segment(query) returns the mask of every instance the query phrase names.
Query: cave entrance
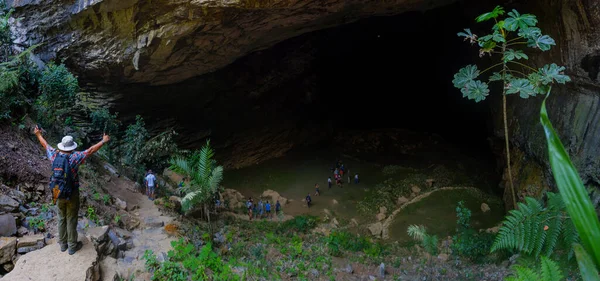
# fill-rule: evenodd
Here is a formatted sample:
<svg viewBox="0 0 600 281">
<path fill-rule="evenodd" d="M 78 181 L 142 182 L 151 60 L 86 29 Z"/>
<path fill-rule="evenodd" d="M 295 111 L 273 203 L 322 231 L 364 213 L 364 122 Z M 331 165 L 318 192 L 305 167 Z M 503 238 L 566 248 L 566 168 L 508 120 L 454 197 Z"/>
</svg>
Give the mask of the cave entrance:
<svg viewBox="0 0 600 281">
<path fill-rule="evenodd" d="M 341 26 L 309 33 L 279 43 L 267 49 L 249 54 L 220 70 L 173 85 L 140 87 L 134 84 L 118 103 L 115 111 L 126 112 L 130 118 L 139 113 L 158 129 L 174 125 L 180 136 L 179 142 L 186 148 L 199 148 L 209 137 L 221 164 L 228 168 L 223 183 L 225 187 L 239 190 L 246 196 L 259 197 L 265 189 L 273 189 L 294 202 L 284 208 L 287 214 L 321 214 L 325 208 L 338 213 L 345 219 L 368 223 L 383 205 L 391 212 L 400 200 L 415 198 L 419 194 L 445 187 L 468 186 L 484 192 L 472 196 L 461 193 L 460 198 L 443 196 L 452 201 L 426 202 L 393 227 L 396 231 L 391 234 L 400 239 L 405 236 L 406 223 L 425 220 L 432 226 L 443 225 L 434 231 L 444 236 L 454 230 L 452 211 L 459 200 L 466 200 L 476 220 L 473 224 L 483 228 L 496 224 L 502 217 L 504 208 L 499 197 L 500 172 L 496 161 L 501 156 L 491 150 L 492 123 L 491 100 L 478 103 L 464 99 L 460 91 L 452 87 L 453 76 L 459 68 L 474 61 L 478 54 L 455 34 L 471 24 L 477 13 L 484 9 L 480 7 L 473 10 L 460 2 L 424 12 L 410 12 L 396 16 L 370 18 Z M 342 160 L 351 173 L 342 177 L 345 187 L 336 187 L 332 171 L 337 160 Z M 315 184 L 319 184 L 322 195 L 314 199 L 315 208 L 307 209 L 301 200 L 308 194 L 315 194 Z M 492 211 L 485 214 L 478 208 L 483 202 L 492 207 Z M 332 190 L 328 190 L 328 176 L 333 180 Z M 357 172 L 361 183 L 354 185 L 354 177 Z"/>
</svg>

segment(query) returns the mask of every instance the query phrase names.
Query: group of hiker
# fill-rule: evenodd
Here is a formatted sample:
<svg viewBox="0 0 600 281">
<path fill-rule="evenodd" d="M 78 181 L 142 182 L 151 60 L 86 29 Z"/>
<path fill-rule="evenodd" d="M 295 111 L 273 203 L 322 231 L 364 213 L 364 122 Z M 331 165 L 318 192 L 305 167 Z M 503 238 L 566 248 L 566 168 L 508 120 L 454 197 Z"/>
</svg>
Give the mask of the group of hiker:
<svg viewBox="0 0 600 281">
<path fill-rule="evenodd" d="M 248 211 L 249 220 L 259 218 L 267 218 L 272 219 L 273 215 L 271 211 L 272 211 L 272 206 L 269 200 L 264 201 L 260 198 L 258 203 L 254 203 L 253 198 L 250 196 L 246 203 L 246 207 Z M 276 216 L 281 211 L 281 203 L 277 199 L 274 207 Z"/>
<path fill-rule="evenodd" d="M 336 181 L 336 185 L 342 188 L 343 186 L 343 177 L 345 173 L 347 176 L 348 184 L 352 183 L 351 182 L 350 177 L 350 171 L 346 169 L 345 165 L 339 159 L 336 163 L 335 168 L 330 168 L 333 172 Z M 312 199 L 309 192 L 305 199 L 306 204 L 307 202 L 307 207 L 311 207 Z M 317 182 L 314 187 L 315 187 L 315 191 L 314 196 L 320 196 L 320 191 L 319 186 Z M 331 189 L 332 185 L 332 180 L 329 176 L 327 180 L 328 185 L 328 189 Z M 354 183 L 357 184 L 359 183 L 359 177 L 357 173 L 354 176 Z"/>
</svg>

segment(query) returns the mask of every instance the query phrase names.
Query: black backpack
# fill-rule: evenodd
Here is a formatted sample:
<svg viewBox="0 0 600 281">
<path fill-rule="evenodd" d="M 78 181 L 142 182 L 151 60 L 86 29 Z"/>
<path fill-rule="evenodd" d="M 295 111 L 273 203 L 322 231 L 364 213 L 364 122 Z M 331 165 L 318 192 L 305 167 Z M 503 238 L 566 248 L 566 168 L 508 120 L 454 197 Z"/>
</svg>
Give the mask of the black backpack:
<svg viewBox="0 0 600 281">
<path fill-rule="evenodd" d="M 73 191 L 73 177 L 70 165 L 70 159 L 69 155 L 58 153 L 52 164 L 52 174 L 49 185 L 51 190 L 53 190 L 53 195 L 54 199 L 69 199 Z M 54 188 L 58 190 L 58 194 L 55 194 Z"/>
</svg>

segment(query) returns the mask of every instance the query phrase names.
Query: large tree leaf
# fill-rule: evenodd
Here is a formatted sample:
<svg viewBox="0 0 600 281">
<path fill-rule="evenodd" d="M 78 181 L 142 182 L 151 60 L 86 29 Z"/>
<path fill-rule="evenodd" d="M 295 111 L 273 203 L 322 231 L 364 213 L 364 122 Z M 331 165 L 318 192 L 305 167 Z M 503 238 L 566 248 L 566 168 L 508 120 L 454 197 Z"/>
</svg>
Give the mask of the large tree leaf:
<svg viewBox="0 0 600 281">
<path fill-rule="evenodd" d="M 477 42 L 477 35 L 473 34 L 470 29 L 466 28 L 468 29 L 464 29 L 464 32 L 459 32 L 458 31 L 457 36 L 461 37 L 465 37 L 464 40 L 469 40 L 471 44 Z"/>
<path fill-rule="evenodd" d="M 489 95 L 489 92 L 488 85 L 478 80 L 470 80 L 461 90 L 462 94 L 463 92 L 463 97 L 466 97 L 471 100 L 475 100 L 475 102 L 479 102 L 486 99 L 485 98 Z"/>
<path fill-rule="evenodd" d="M 570 77 L 564 74 L 565 67 L 557 65 L 553 63 L 551 65 L 546 65 L 539 69 L 538 74 L 539 72 L 539 78 L 540 82 L 544 85 L 548 85 L 554 82 L 556 82 L 560 84 L 564 84 L 571 81 Z"/>
<path fill-rule="evenodd" d="M 535 96 L 534 86 L 532 85 L 528 79 L 524 79 L 520 78 L 522 79 L 517 79 L 511 80 L 508 84 L 507 94 L 514 94 L 519 93 L 521 98 L 527 98 L 531 96 Z"/>
<path fill-rule="evenodd" d="M 522 59 L 528 59 L 528 55 L 524 54 L 522 50 L 507 49 L 505 52 L 504 56 L 504 60 L 507 61 L 517 60 Z"/>
<path fill-rule="evenodd" d="M 479 76 L 479 70 L 478 70 L 476 65 L 467 65 L 459 70 L 459 72 L 454 75 L 453 83 L 455 87 L 460 89 L 464 87 L 468 82 L 472 81 Z"/>
<path fill-rule="evenodd" d="M 568 212 L 575 226 L 586 251 L 591 256 L 591 260 L 595 263 L 596 267 L 600 266 L 600 222 L 593 205 L 579 175 L 551 123 L 546 108 L 546 101 L 550 93 L 550 89 L 542 104 L 540 115 L 541 123 L 543 126 L 548 146 L 548 152 L 550 163 L 555 180 Z"/>
<path fill-rule="evenodd" d="M 481 22 L 496 18 L 499 16 L 504 14 L 505 12 L 502 6 L 496 6 L 491 12 L 485 13 L 477 17 L 476 20 L 477 22 Z"/>
<path fill-rule="evenodd" d="M 580 244 L 574 244 L 573 246 L 580 271 L 582 279 L 585 281 L 600 281 L 600 277 L 598 272 L 598 268 L 594 264 L 593 260 Z"/>
<path fill-rule="evenodd" d="M 557 45 L 556 44 L 554 40 L 554 39 L 547 35 L 545 35 L 538 37 L 535 41 L 536 47 L 537 47 L 543 51 L 547 51 L 550 50 L 551 46 Z"/>
<path fill-rule="evenodd" d="M 535 16 L 530 14 L 522 14 L 524 15 L 519 14 L 519 12 L 514 9 L 512 11 L 508 13 L 509 18 L 508 16 L 505 20 L 505 28 L 509 31 L 515 31 L 520 28 L 526 28 L 534 26 L 537 24 L 537 20 Z"/>
</svg>

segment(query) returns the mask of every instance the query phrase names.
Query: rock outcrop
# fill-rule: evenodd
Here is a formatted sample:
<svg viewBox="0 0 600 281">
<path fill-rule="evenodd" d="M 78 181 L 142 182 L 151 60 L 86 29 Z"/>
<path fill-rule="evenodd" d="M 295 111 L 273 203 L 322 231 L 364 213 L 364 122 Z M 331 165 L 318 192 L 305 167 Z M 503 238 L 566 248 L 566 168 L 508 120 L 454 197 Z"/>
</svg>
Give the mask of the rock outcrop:
<svg viewBox="0 0 600 281">
<path fill-rule="evenodd" d="M 45 247 L 39 250 L 28 253 L 19 258 L 11 272 L 4 276 L 4 279 L 14 281 L 46 280 L 49 281 L 96 281 L 100 280 L 100 276 L 98 255 L 92 244 L 88 239 L 83 239 L 83 248 L 74 255 L 69 255 L 65 252 L 60 252 L 60 247 L 56 244 Z M 65 265 L 69 265 L 66 270 Z"/>
<path fill-rule="evenodd" d="M 266 1 L 254 0 L 232 1 L 169 1 L 152 2 L 136 0 L 57 1 L 7 0 L 8 4 L 15 8 L 15 17 L 23 17 L 16 26 L 18 44 L 35 44 L 44 43 L 37 51 L 41 59 L 63 58 L 84 77 L 109 82 L 171 84 L 218 69 L 251 52 L 263 49 L 283 40 L 311 31 L 351 22 L 364 17 L 395 14 L 410 10 L 424 9 L 450 2 L 446 0 L 427 1 L 419 0 L 382 1 L 364 0 L 355 1 L 341 0 L 284 0 Z"/>
</svg>

